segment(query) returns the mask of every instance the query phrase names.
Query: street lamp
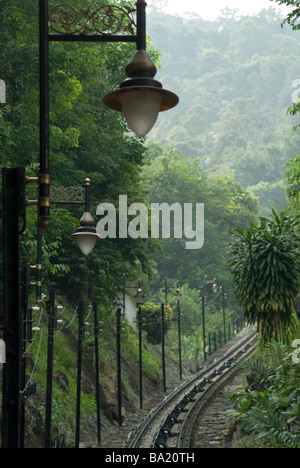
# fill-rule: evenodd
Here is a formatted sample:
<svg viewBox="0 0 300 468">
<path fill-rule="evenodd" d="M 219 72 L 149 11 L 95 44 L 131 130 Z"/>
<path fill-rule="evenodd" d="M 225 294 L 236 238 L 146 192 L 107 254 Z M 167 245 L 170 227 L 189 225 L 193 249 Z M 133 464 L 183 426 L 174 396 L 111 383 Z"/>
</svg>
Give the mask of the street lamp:
<svg viewBox="0 0 300 468">
<path fill-rule="evenodd" d="M 94 226 L 95 222 L 90 212 L 90 187 L 91 183 L 88 177 L 85 181 L 85 212 L 80 220 L 80 227 L 71 235 L 71 239 L 76 240 L 81 251 L 86 256 L 90 254 L 94 247 L 96 243 L 96 241 L 102 239 L 102 238 L 97 232 Z"/>
<path fill-rule="evenodd" d="M 144 137 L 153 127 L 157 119 L 159 112 L 168 110 L 176 106 L 179 101 L 178 97 L 173 93 L 163 89 L 161 83 L 154 79 L 156 72 L 156 67 L 151 59 L 145 49 L 138 49 L 133 55 L 125 69 L 125 72 L 128 78 L 122 82 L 119 89 L 106 95 L 103 100 L 105 105 L 114 110 L 123 112 L 126 120 L 132 131 L 139 137 Z"/>
<path fill-rule="evenodd" d="M 96 230 L 94 226 L 94 220 L 89 212 L 85 212 L 80 220 L 80 226 L 70 237 L 75 240 L 76 240 L 81 251 L 86 256 L 90 254 L 93 249 L 95 245 L 97 240 L 101 239 L 101 235 L 97 234 Z"/>
<path fill-rule="evenodd" d="M 90 209 L 90 198 L 91 180 L 87 177 L 85 180 L 85 195 L 84 200 L 55 200 L 52 196 L 56 189 L 58 194 L 60 193 L 67 194 L 68 190 L 72 190 L 70 199 L 74 197 L 74 190 L 79 191 L 77 187 L 58 188 L 52 187 L 51 194 L 51 205 L 85 205 L 85 212 L 80 220 L 80 227 L 69 238 L 76 240 L 83 254 L 88 255 L 93 249 L 97 240 L 102 238 L 96 231 L 94 225 L 95 223 L 89 211 Z M 42 229 L 38 223 L 37 232 L 37 264 L 30 267 L 36 270 L 36 282 L 29 283 L 33 286 L 36 285 L 36 299 L 37 303 L 41 303 L 42 279 Z M 38 183 L 38 178 L 34 177 L 26 177 L 26 184 Z M 38 201 L 36 200 L 27 200 L 27 206 L 38 206 Z"/>
</svg>

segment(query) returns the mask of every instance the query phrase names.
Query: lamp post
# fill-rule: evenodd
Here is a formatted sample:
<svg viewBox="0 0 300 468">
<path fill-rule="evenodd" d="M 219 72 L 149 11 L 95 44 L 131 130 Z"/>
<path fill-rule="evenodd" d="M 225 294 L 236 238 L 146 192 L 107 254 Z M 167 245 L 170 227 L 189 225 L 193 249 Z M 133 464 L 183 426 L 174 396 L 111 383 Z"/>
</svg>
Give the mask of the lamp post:
<svg viewBox="0 0 300 468">
<path fill-rule="evenodd" d="M 145 301 L 145 297 L 142 292 L 141 288 L 139 287 L 137 291 L 137 293 L 135 297 L 137 303 L 138 313 L 138 317 L 139 339 L 139 367 L 140 395 L 140 409 L 144 408 L 143 407 L 143 383 L 142 362 L 142 330 L 143 326 L 142 321 L 142 312 L 141 307 L 144 303 Z"/>
<path fill-rule="evenodd" d="M 84 334 L 84 302 L 81 300 L 79 304 L 78 315 L 78 353 L 77 376 L 77 392 L 76 415 L 76 420 L 75 443 L 75 448 L 79 448 L 80 438 L 80 421 L 81 399 L 81 385 L 82 363 L 83 344 Z"/>
<path fill-rule="evenodd" d="M 223 318 L 223 329 L 224 343 L 226 343 L 226 321 L 225 304 L 226 294 L 223 286 L 218 287 L 216 283 L 214 283 L 212 287 L 213 292 L 216 293 L 220 290 L 222 293 L 222 300 Z"/>
<path fill-rule="evenodd" d="M 225 303 L 226 295 L 225 290 L 223 286 L 220 287 L 220 288 L 222 291 L 222 298 L 223 316 L 223 321 L 224 339 L 225 344 L 226 342 L 226 320 Z"/>
<path fill-rule="evenodd" d="M 159 112 L 167 110 L 177 105 L 179 99 L 175 94 L 163 89 L 161 83 L 154 79 L 156 68 L 146 51 L 146 0 L 137 0 L 135 9 L 128 7 L 112 5 L 97 6 L 92 5 L 87 8 L 77 9 L 67 4 L 53 5 L 49 13 L 49 0 L 39 0 L 40 86 L 40 163 L 39 186 L 39 223 L 42 229 L 48 229 L 50 218 L 50 197 L 49 193 L 50 179 L 49 152 L 49 43 L 58 41 L 77 42 L 105 42 L 136 43 L 137 49 L 126 68 L 127 79 L 120 85 L 120 89 L 111 93 L 104 97 L 104 104 L 112 109 L 123 112 L 130 127 L 137 136 L 145 136 L 154 124 Z M 136 20 L 132 17 L 136 12 Z M 51 30 L 49 35 L 49 25 Z"/>
<path fill-rule="evenodd" d="M 89 255 L 93 249 L 97 240 L 102 240 L 102 236 L 98 235 L 94 226 L 94 221 L 90 212 L 90 200 L 91 180 L 88 178 L 85 179 L 85 193 L 84 200 L 53 200 L 51 195 L 51 205 L 85 205 L 85 211 L 80 220 L 80 227 L 69 237 L 76 241 L 81 251 L 85 255 Z M 36 301 L 38 305 L 41 301 L 42 285 L 42 229 L 38 223 L 37 230 L 37 261 L 36 265 L 30 267 L 36 269 L 36 281 L 29 284 L 32 286 L 36 286 Z M 72 196 L 74 196 L 74 189 L 79 190 L 77 187 L 56 188 L 60 193 L 72 188 Z M 27 206 L 38 206 L 38 201 L 36 200 L 26 200 Z M 26 178 L 26 183 L 35 183 L 38 178 Z M 54 186 L 51 191 L 54 191 Z"/>
<path fill-rule="evenodd" d="M 96 391 L 97 425 L 97 434 L 98 446 L 101 445 L 101 427 L 100 404 L 100 394 L 99 371 L 99 338 L 100 328 L 98 316 L 98 311 L 97 302 L 93 303 L 94 323 L 94 327 L 95 349 L 95 362 L 96 384 Z"/>
<path fill-rule="evenodd" d="M 201 297 L 202 313 L 202 325 L 203 343 L 203 351 L 204 363 L 206 360 L 206 339 L 205 332 L 206 334 L 205 325 L 205 297 L 203 296 Z"/>
<path fill-rule="evenodd" d="M 163 382 L 163 387 L 165 393 L 166 391 L 166 381 L 165 362 L 165 304 L 163 303 L 161 303 L 161 332 L 162 352 L 162 362 Z"/>
<path fill-rule="evenodd" d="M 122 392 L 121 383 L 122 385 L 121 378 L 121 336 L 122 326 L 121 322 L 122 312 L 122 308 L 118 307 L 116 311 L 117 327 L 116 333 L 117 337 L 117 379 L 118 401 L 118 418 L 119 426 L 121 427 L 123 422 L 122 409 Z"/>
<path fill-rule="evenodd" d="M 182 380 L 182 359 L 181 340 L 181 315 L 180 304 L 180 300 L 182 296 L 182 292 L 181 294 L 179 287 L 178 288 L 179 284 L 177 283 L 176 295 L 177 303 L 177 311 L 178 331 L 178 337 L 179 357 L 179 366 L 180 376 L 180 380 Z"/>
<path fill-rule="evenodd" d="M 204 361 L 206 361 L 206 355 L 207 357 L 206 348 L 206 334 L 205 315 L 205 308 L 207 305 L 207 285 L 210 284 L 212 285 L 212 291 L 217 292 L 216 278 L 212 279 L 213 280 L 208 280 L 206 274 L 204 277 L 204 296 L 201 296 L 202 317 L 202 323 L 203 343 L 203 351 Z"/>
</svg>

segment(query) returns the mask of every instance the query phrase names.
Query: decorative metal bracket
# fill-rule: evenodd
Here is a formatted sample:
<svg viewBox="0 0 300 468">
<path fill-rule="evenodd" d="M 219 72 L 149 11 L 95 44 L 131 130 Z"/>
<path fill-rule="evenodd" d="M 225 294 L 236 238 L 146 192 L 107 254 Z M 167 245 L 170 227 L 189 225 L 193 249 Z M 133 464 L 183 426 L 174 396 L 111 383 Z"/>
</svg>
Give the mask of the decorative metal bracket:
<svg viewBox="0 0 300 468">
<path fill-rule="evenodd" d="M 59 34 L 88 34 L 111 35 L 119 33 L 127 33 L 134 36 L 137 26 L 135 16 L 136 9 L 129 6 L 104 5 L 96 8 L 93 6 L 77 9 L 67 4 L 62 4 L 52 7 L 49 18 L 50 29 Z"/>
<path fill-rule="evenodd" d="M 85 204 L 85 189 L 82 187 L 71 186 L 69 187 L 58 187 L 50 186 L 50 196 L 52 204 Z"/>
</svg>

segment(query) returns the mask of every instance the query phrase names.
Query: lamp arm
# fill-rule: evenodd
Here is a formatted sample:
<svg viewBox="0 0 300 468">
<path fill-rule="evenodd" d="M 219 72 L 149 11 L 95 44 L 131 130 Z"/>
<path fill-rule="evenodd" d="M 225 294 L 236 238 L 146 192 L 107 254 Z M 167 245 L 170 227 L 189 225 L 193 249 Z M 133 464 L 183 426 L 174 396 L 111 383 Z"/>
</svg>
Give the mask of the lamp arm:
<svg viewBox="0 0 300 468">
<path fill-rule="evenodd" d="M 137 0 L 136 6 L 137 16 L 137 49 L 146 49 L 146 7 L 147 5 L 145 0 Z"/>
<path fill-rule="evenodd" d="M 85 212 L 89 212 L 90 210 L 90 194 L 91 182 L 89 178 L 85 179 Z"/>
</svg>

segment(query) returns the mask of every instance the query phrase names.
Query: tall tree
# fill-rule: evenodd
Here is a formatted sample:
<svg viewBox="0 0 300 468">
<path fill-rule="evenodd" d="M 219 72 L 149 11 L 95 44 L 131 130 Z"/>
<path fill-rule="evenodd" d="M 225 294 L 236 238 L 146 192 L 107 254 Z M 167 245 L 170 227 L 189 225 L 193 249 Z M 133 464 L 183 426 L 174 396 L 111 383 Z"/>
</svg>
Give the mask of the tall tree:
<svg viewBox="0 0 300 468">
<path fill-rule="evenodd" d="M 274 211 L 271 219 L 261 218 L 258 226 L 253 223 L 249 230 L 235 229 L 230 246 L 230 261 L 237 297 L 241 305 L 243 305 L 246 319 L 253 325 L 257 322 L 259 335 L 263 343 L 273 338 L 277 340 L 287 340 L 290 332 L 294 326 L 294 301 L 298 291 L 300 275 L 300 261 L 299 257 L 300 239 L 298 220 L 287 212 L 283 211 L 278 216 Z"/>
</svg>

